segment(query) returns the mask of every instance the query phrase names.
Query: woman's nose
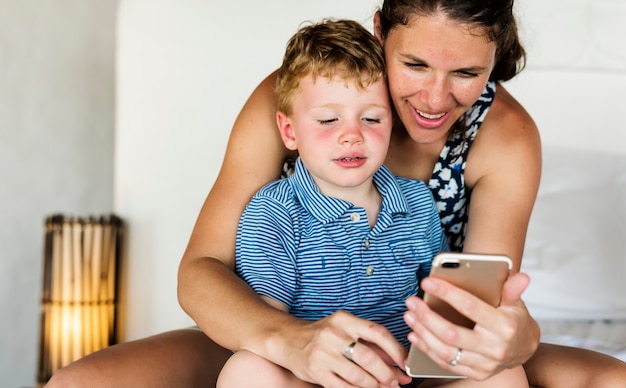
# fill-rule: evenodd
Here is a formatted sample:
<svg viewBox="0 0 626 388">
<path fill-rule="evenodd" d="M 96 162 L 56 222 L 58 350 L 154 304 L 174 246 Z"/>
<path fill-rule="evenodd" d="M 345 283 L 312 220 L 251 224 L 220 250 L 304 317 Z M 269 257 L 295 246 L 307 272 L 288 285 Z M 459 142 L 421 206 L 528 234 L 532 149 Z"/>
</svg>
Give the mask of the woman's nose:
<svg viewBox="0 0 626 388">
<path fill-rule="evenodd" d="M 446 77 L 441 77 L 433 76 L 428 84 L 427 82 L 423 95 L 425 96 L 425 102 L 429 108 L 434 112 L 438 112 L 446 109 L 446 105 L 450 94 L 450 88 L 448 80 Z"/>
</svg>

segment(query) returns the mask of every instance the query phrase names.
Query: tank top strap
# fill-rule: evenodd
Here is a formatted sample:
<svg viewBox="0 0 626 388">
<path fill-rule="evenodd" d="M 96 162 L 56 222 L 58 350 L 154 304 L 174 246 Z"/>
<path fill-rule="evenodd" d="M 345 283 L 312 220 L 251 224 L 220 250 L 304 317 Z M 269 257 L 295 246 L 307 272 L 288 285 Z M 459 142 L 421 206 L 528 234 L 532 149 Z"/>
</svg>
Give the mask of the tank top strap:
<svg viewBox="0 0 626 388">
<path fill-rule="evenodd" d="M 480 97 L 466 113 L 465 118 L 466 130 L 453 135 L 448 139 L 441 152 L 428 185 L 436 201 L 443 227 L 451 250 L 456 251 L 461 251 L 465 237 L 469 202 L 471 193 L 466 187 L 464 178 L 467 156 L 478 131 L 495 97 L 496 83 L 489 81 L 485 87 Z"/>
</svg>

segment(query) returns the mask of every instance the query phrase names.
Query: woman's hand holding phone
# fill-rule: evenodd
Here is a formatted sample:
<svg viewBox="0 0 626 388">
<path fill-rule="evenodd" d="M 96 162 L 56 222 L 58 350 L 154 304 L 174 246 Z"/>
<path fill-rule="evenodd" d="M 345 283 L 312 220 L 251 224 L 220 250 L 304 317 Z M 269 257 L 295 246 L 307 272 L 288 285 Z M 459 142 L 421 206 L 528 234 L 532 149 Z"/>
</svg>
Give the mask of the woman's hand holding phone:
<svg viewBox="0 0 626 388">
<path fill-rule="evenodd" d="M 405 315 L 405 320 L 412 329 L 409 339 L 415 347 L 425 354 L 444 370 L 453 372 L 452 376 L 465 376 L 482 381 L 504 369 L 524 363 L 535 352 L 539 338 L 539 330 L 537 324 L 530 316 L 520 296 L 529 284 L 529 277 L 524 274 L 514 274 L 500 287 L 501 301 L 497 307 L 446 280 L 433 276 L 424 279 L 421 286 L 425 293 L 435 297 L 450 306 L 476 324 L 472 329 L 452 323 L 439 314 L 424 301 L 416 297 L 412 297 L 407 300 L 408 310 Z M 462 360 L 455 366 L 449 365 L 457 356 L 459 349 L 462 349 Z M 417 375 L 419 371 L 413 367 L 410 374 Z"/>
</svg>

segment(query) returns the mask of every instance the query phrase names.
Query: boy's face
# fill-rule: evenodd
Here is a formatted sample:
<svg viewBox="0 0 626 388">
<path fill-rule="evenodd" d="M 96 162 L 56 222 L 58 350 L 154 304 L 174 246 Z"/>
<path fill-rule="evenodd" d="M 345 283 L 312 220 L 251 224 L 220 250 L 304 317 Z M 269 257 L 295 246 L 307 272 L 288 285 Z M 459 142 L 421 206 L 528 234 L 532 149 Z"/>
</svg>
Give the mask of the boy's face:
<svg viewBox="0 0 626 388">
<path fill-rule="evenodd" d="M 308 76 L 301 80 L 298 92 L 293 99 L 293 115 L 287 116 L 281 112 L 276 115 L 284 143 L 290 149 L 298 149 L 300 156 L 322 192 L 327 195 L 339 196 L 343 189 L 363 185 L 371 185 L 371 178 L 385 160 L 390 138 L 392 123 L 392 116 L 387 87 L 385 81 L 381 80 L 362 89 L 353 83 L 346 84 L 342 79 L 318 77 L 314 81 L 312 76 Z"/>
</svg>

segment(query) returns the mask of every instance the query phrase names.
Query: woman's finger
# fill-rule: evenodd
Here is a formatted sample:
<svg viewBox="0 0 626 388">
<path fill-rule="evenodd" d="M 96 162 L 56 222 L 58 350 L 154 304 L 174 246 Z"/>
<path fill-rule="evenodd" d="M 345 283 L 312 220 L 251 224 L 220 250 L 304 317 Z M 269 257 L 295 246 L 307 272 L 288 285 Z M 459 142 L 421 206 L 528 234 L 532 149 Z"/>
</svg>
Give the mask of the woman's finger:
<svg viewBox="0 0 626 388">
<path fill-rule="evenodd" d="M 487 324 L 492 321 L 496 313 L 496 309 L 492 306 L 466 291 L 444 280 L 433 277 L 428 277 L 423 280 L 420 286 L 428 293 L 442 300 L 447 303 L 464 316 L 475 322 L 479 322 Z"/>
<path fill-rule="evenodd" d="M 394 386 L 399 380 L 401 384 L 410 382 L 410 378 L 406 376 L 399 378 L 397 369 L 390 362 L 393 358 L 390 353 L 396 353 L 394 357 L 403 363 L 406 356 L 406 352 L 389 331 L 382 326 L 354 316 L 345 312 L 338 312 L 317 322 L 317 335 L 312 346 L 316 347 L 316 355 L 311 357 L 311 365 L 322 365 L 344 381 L 352 385 L 365 387 Z"/>
<path fill-rule="evenodd" d="M 521 296 L 528 286 L 530 282 L 530 279 L 528 275 L 523 273 L 517 273 L 510 276 L 505 283 L 503 288 L 501 304 L 503 306 L 507 306 L 515 304 L 521 301 Z"/>
<path fill-rule="evenodd" d="M 428 308 L 428 306 L 420 300 L 407 303 L 410 307 L 404 316 L 413 332 L 409 334 L 409 340 L 423 352 L 429 356 L 435 362 L 446 369 L 450 369 L 449 364 L 451 360 L 455 359 L 459 349 L 463 349 L 461 343 L 464 342 L 460 339 L 465 335 L 471 335 L 472 331 L 466 328 L 454 325 Z M 430 325 L 436 327 L 439 331 L 429 329 Z"/>
<path fill-rule="evenodd" d="M 407 384 L 412 380 L 404 374 L 398 374 L 399 370 L 396 368 L 389 369 L 390 365 L 386 364 L 384 370 L 379 371 L 388 377 L 383 378 L 377 377 L 377 365 L 370 362 L 377 359 L 380 360 L 378 352 L 362 342 L 355 342 L 344 349 L 344 357 L 352 363 L 349 366 L 341 369 L 338 373 L 342 379 L 351 384 L 361 387 L 397 387 L 401 384 Z M 387 373 L 391 370 L 391 374 Z"/>
<path fill-rule="evenodd" d="M 350 314 L 343 312 L 333 313 L 334 324 L 344 327 L 349 328 L 351 336 L 355 340 L 361 340 L 374 345 L 392 361 L 388 364 L 394 363 L 400 365 L 406 360 L 406 351 L 402 346 L 389 331 L 383 325 L 377 324 L 367 320 L 358 318 Z"/>
<path fill-rule="evenodd" d="M 492 359 L 484 356 L 471 350 L 462 348 L 447 344 L 440 340 L 431 332 L 418 322 L 411 326 L 415 332 L 410 333 L 409 338 L 416 347 L 426 354 L 436 363 L 443 368 L 451 371 L 457 374 L 463 375 L 478 380 L 483 380 L 493 375 L 495 371 L 501 369 L 500 364 Z M 460 349 L 461 355 L 457 357 Z"/>
</svg>

